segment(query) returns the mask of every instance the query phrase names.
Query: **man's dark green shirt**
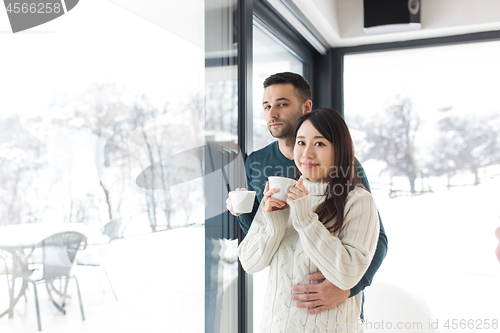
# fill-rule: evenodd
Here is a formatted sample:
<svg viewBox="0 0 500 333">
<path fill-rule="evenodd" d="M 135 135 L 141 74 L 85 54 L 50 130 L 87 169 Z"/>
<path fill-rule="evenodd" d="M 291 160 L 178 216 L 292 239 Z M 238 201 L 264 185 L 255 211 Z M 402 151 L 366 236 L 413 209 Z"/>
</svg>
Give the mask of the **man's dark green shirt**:
<svg viewBox="0 0 500 333">
<path fill-rule="evenodd" d="M 247 233 L 259 206 L 263 198 L 264 189 L 269 176 L 281 176 L 290 178 L 294 178 L 295 167 L 295 163 L 284 156 L 279 149 L 278 140 L 265 147 L 250 154 L 245 163 L 245 167 L 247 190 L 256 191 L 256 198 L 252 212 L 238 216 L 238 220 L 243 231 Z M 351 297 L 356 295 L 366 287 L 370 285 L 375 274 L 385 257 L 387 252 L 387 239 L 383 225 L 379 214 L 380 230 L 379 238 L 375 254 L 367 271 L 358 284 L 351 289 Z M 370 187 L 363 168 L 356 158 L 356 168 L 357 176 L 361 183 L 370 191 Z"/>
</svg>

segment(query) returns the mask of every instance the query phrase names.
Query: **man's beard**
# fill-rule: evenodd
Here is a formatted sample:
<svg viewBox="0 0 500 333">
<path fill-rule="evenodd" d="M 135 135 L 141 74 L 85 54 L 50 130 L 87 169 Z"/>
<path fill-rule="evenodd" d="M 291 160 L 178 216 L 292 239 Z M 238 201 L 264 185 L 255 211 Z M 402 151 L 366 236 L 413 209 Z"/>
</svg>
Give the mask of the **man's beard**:
<svg viewBox="0 0 500 333">
<path fill-rule="evenodd" d="M 274 129 L 271 127 L 272 123 L 268 124 L 268 129 L 271 135 L 276 138 L 279 139 L 287 138 L 293 135 L 292 131 L 293 131 L 292 125 L 288 122 L 283 122 L 281 127 L 277 129 Z"/>
<path fill-rule="evenodd" d="M 281 120 L 280 118 L 275 122 L 283 124 L 282 125 L 276 129 L 271 128 L 272 122 L 267 124 L 268 128 L 269 131 L 272 136 L 278 139 L 288 139 L 292 137 L 294 137 L 294 126 L 297 121 L 303 114 L 300 110 L 297 110 L 292 119 L 286 120 Z"/>
</svg>

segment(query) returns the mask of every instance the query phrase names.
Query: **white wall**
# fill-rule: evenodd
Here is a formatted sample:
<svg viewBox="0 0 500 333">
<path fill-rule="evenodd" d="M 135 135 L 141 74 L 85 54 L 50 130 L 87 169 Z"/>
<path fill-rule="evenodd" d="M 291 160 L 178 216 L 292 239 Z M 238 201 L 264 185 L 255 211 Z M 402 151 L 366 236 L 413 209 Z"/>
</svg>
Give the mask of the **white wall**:
<svg viewBox="0 0 500 333">
<path fill-rule="evenodd" d="M 201 48 L 204 48 L 204 0 L 161 1 L 153 0 L 143 0 L 139 1 L 133 0 L 108 0 L 111 2 L 155 24 L 192 43 Z"/>
<path fill-rule="evenodd" d="M 366 36 L 363 30 L 363 0 L 293 0 L 308 18 L 325 37 L 332 47 L 357 45 L 437 37 L 487 31 L 500 30 L 500 0 L 421 0 L 421 16 L 422 30 L 414 32 L 401 32 L 382 35 Z"/>
</svg>

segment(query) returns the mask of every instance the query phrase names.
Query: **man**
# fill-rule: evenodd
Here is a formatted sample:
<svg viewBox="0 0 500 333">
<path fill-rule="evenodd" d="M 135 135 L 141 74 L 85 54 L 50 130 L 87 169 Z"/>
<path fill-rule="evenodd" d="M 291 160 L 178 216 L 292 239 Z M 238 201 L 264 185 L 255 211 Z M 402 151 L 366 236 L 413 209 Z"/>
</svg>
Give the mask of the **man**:
<svg viewBox="0 0 500 333">
<path fill-rule="evenodd" d="M 264 88 L 263 105 L 265 118 L 270 134 L 278 140 L 261 149 L 250 154 L 245 163 L 246 178 L 248 190 L 256 191 L 256 198 L 252 212 L 247 214 L 239 214 L 234 212 L 230 198 L 226 201 L 228 210 L 235 216 L 237 216 L 242 230 L 247 233 L 263 197 L 264 187 L 269 176 L 282 176 L 292 178 L 295 168 L 293 158 L 293 149 L 295 141 L 293 130 L 294 125 L 299 116 L 312 111 L 312 94 L 310 85 L 301 75 L 286 72 L 272 75 L 264 81 Z M 296 285 L 291 289 L 302 293 L 292 293 L 292 299 L 298 300 L 297 307 L 307 308 L 307 314 L 319 313 L 334 307 L 342 303 L 350 297 L 356 295 L 371 284 L 373 277 L 380 266 L 387 252 L 387 239 L 380 217 L 380 233 L 376 251 L 368 270 L 358 284 L 351 290 L 342 290 L 327 280 L 321 272 L 307 276 L 310 281 L 325 280 L 319 284 Z M 363 168 L 356 159 L 358 177 L 365 187 L 370 190 Z"/>
</svg>

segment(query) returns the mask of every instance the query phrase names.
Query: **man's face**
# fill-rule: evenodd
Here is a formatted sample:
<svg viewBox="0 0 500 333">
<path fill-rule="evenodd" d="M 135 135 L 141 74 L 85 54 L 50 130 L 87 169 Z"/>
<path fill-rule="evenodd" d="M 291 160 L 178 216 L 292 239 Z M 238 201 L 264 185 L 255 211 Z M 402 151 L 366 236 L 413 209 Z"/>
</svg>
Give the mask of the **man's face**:
<svg viewBox="0 0 500 333">
<path fill-rule="evenodd" d="M 292 84 L 278 84 L 269 86 L 264 90 L 263 105 L 265 118 L 270 134 L 274 137 L 283 139 L 293 137 L 293 127 L 298 118 L 303 115 L 303 109 L 295 94 L 295 90 Z"/>
</svg>

